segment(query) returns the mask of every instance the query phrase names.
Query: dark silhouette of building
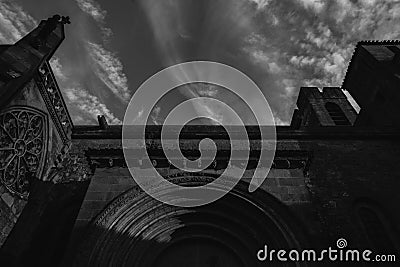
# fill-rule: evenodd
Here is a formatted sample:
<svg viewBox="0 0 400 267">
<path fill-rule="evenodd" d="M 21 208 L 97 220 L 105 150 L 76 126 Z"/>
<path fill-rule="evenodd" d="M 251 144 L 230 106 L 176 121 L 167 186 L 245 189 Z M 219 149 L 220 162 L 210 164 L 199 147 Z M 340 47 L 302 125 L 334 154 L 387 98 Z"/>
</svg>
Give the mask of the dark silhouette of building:
<svg viewBox="0 0 400 267">
<path fill-rule="evenodd" d="M 221 199 L 211 204 L 195 208 L 177 208 L 160 203 L 144 193 L 135 183 L 126 167 L 121 145 L 121 126 L 108 125 L 104 117 L 99 117 L 99 126 L 74 126 L 48 61 L 64 39 L 64 24 L 68 23 L 68 18 L 56 16 L 40 23 L 38 27 L 15 44 L 0 46 L 0 266 L 264 266 L 268 263 L 257 260 L 257 252 L 266 245 L 271 249 L 325 249 L 335 247 L 337 239 L 346 238 L 349 248 L 370 249 L 375 253 L 395 254 L 399 251 L 400 199 L 398 192 L 400 185 L 400 139 L 399 92 L 400 74 L 399 55 L 400 41 L 360 42 L 357 46 L 346 75 L 342 88 L 326 87 L 321 91 L 317 88 L 301 88 L 291 126 L 277 126 L 277 148 L 272 169 L 262 186 L 252 194 L 247 191 L 247 186 L 257 165 L 260 145 L 260 129 L 256 126 L 246 127 L 250 139 L 251 153 L 244 177 L 233 190 Z M 183 155 L 197 157 L 199 140 L 206 137 L 215 139 L 219 153 L 213 163 L 200 173 L 188 174 L 170 165 L 163 155 L 160 144 L 161 128 L 157 126 L 147 127 L 148 149 L 153 164 L 164 177 L 178 184 L 188 186 L 204 185 L 216 178 L 226 168 L 228 151 L 239 148 L 226 145 L 227 134 L 220 126 L 186 126 L 181 133 Z M 359 114 L 351 106 L 342 90 L 347 89 L 361 107 Z M 318 265 L 314 262 L 284 262 L 273 261 L 275 265 L 303 266 Z M 329 262 L 335 267 L 342 262 Z M 142 159 L 136 158 L 137 164 L 141 165 Z"/>
</svg>

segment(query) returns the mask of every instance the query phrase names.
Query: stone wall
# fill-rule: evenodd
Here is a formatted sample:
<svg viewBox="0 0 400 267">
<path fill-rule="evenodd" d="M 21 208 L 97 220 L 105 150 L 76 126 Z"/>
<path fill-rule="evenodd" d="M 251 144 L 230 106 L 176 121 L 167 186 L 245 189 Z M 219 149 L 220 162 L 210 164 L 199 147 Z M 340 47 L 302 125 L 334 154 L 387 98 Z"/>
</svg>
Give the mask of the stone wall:
<svg viewBox="0 0 400 267">
<path fill-rule="evenodd" d="M 397 165 L 400 157 L 400 145 L 398 141 L 372 138 L 362 140 L 333 138 L 328 140 L 324 139 L 302 140 L 281 140 L 278 144 L 278 150 L 297 150 L 312 151 L 313 155 L 309 169 L 272 169 L 268 177 L 259 190 L 265 190 L 290 208 L 294 216 L 300 218 L 308 234 L 316 245 L 323 247 L 333 246 L 338 238 L 346 238 L 351 246 L 363 248 L 374 245 L 374 237 L 369 236 L 357 215 L 356 208 L 359 203 L 375 203 L 373 207 L 383 207 L 378 212 L 380 217 L 384 216 L 385 231 L 393 238 L 393 246 L 398 246 L 400 218 L 396 204 L 400 202 L 400 196 L 396 193 L 400 185 L 400 170 Z M 92 179 L 76 222 L 75 230 L 79 229 L 79 236 L 83 236 L 85 227 L 115 198 L 135 185 L 127 168 L 115 167 L 97 169 Z M 245 180 L 251 178 L 251 171 L 246 171 Z M 179 171 L 173 170 L 163 170 L 171 175 Z M 219 171 L 209 171 L 215 173 Z M 392 253 L 396 251 L 387 251 Z"/>
<path fill-rule="evenodd" d="M 0 234 L 0 246 L 3 244 L 10 232 L 20 215 L 23 209 L 26 204 L 26 200 L 21 199 L 12 195 L 3 185 L 0 185 L 0 229 L 1 229 Z"/>
<path fill-rule="evenodd" d="M 321 237 L 326 237 L 326 241 L 331 244 L 340 237 L 346 238 L 350 245 L 356 247 L 375 247 L 378 236 L 371 236 L 365 228 L 371 227 L 363 223 L 358 213 L 357 206 L 361 204 L 373 207 L 385 229 L 375 229 L 388 240 L 394 238 L 392 250 L 397 248 L 394 252 L 398 251 L 400 237 L 399 233 L 400 217 L 397 204 L 400 200 L 400 196 L 397 192 L 400 185 L 400 170 L 398 166 L 398 160 L 400 156 L 400 144 L 398 140 L 351 140 L 343 141 L 339 140 L 327 142 L 315 140 L 306 145 L 313 147 L 314 155 L 313 161 L 309 171 L 308 185 L 312 198 L 312 202 L 322 228 Z"/>
</svg>

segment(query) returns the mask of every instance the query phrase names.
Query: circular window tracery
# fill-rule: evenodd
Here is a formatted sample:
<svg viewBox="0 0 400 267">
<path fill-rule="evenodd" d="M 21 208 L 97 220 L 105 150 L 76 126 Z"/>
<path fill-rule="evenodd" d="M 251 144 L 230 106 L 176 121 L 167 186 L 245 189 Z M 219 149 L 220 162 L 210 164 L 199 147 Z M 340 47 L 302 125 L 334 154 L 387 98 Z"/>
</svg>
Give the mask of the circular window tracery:
<svg viewBox="0 0 400 267">
<path fill-rule="evenodd" d="M 18 107 L 7 110 L 0 114 L 0 178 L 2 183 L 10 192 L 23 198 L 27 198 L 29 191 L 28 173 L 40 178 L 43 167 L 43 161 L 47 145 L 47 135 L 46 118 L 44 114 L 36 109 L 25 107 Z"/>
</svg>

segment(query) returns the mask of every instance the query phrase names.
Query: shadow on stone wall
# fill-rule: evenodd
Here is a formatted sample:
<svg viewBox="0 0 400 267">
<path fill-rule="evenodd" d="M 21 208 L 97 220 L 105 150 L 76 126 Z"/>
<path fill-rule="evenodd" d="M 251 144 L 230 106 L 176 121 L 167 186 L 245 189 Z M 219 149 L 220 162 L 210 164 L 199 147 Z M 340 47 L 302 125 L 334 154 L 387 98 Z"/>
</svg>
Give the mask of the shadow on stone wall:
<svg viewBox="0 0 400 267">
<path fill-rule="evenodd" d="M 70 236 L 77 215 L 88 186 L 89 182 L 74 182 L 63 184 L 55 184 L 32 179 L 29 198 L 27 203 L 18 220 L 14 227 L 10 233 L 0 251 L 0 258 L 1 266 L 57 266 L 61 260 Z"/>
<path fill-rule="evenodd" d="M 136 188 L 131 189 L 117 198 L 85 228 L 75 229 L 75 233 L 79 233 L 69 257 L 65 257 L 65 261 L 62 266 L 217 266 L 265 266 L 266 262 L 259 262 L 256 253 L 266 245 L 274 249 L 288 249 L 308 247 L 310 243 L 306 229 L 290 209 L 271 195 L 260 190 L 250 195 L 247 190 L 248 183 L 239 183 L 235 189 L 218 201 L 204 206 L 193 208 L 187 208 L 175 207 L 163 204 L 148 196 Z M 192 177 L 191 182 L 200 184 L 209 182 L 210 177 Z M 178 176 L 175 180 L 186 179 Z M 277 262 L 277 266 L 282 266 Z M 284 266 L 293 266 L 289 264 Z"/>
</svg>

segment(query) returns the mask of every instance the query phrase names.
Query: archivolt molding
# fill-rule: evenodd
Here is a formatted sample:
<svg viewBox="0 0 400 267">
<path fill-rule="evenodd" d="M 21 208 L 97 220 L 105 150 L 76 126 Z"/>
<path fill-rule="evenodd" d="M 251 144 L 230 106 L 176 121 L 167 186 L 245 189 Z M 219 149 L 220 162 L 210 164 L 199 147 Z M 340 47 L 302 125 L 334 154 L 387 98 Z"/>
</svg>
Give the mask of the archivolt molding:
<svg viewBox="0 0 400 267">
<path fill-rule="evenodd" d="M 182 239 L 189 238 L 185 234 L 188 230 L 194 237 L 199 235 L 210 240 L 218 240 L 223 244 L 232 245 L 232 249 L 237 252 L 244 248 L 247 253 L 242 253 L 244 262 L 256 262 L 253 252 L 262 247 L 267 240 L 270 246 L 297 248 L 307 246 L 307 238 L 298 228 L 299 224 L 291 211 L 276 199 L 264 191 L 256 191 L 254 195 L 247 192 L 248 183 L 240 182 L 226 197 L 214 203 L 198 208 L 183 208 L 166 205 L 153 199 L 142 191 L 138 186 L 124 193 L 110 204 L 91 224 L 77 260 L 77 266 L 84 266 L 91 265 L 102 266 L 110 263 L 110 259 L 115 259 L 114 266 L 139 264 L 146 263 L 150 266 L 159 251 L 166 249 Z M 199 186 L 210 182 L 216 178 L 209 175 L 194 175 L 190 176 L 177 174 L 168 178 L 174 183 L 189 186 Z M 248 219 L 241 223 L 237 216 L 244 216 Z M 149 253 L 152 248 L 157 248 L 156 254 Z M 220 236 L 214 236 L 213 232 L 218 232 Z M 235 243 L 229 243 L 228 240 L 235 240 Z M 211 232 L 204 230 L 209 228 Z"/>
<path fill-rule="evenodd" d="M 127 204 L 132 202 L 139 203 L 146 198 L 148 200 L 148 195 L 144 193 L 144 191 L 137 186 L 135 186 L 126 193 L 122 195 L 108 206 L 106 208 L 94 221 L 93 224 L 99 227 L 105 228 L 109 227 L 112 222 L 116 219 L 114 216 L 117 212 Z M 214 181 L 219 176 L 211 174 L 207 174 L 177 173 L 179 174 L 170 175 L 165 178 L 174 183 L 185 184 L 189 183 L 193 185 L 195 184 L 202 185 Z M 152 199 L 149 200 L 152 201 Z"/>
</svg>

